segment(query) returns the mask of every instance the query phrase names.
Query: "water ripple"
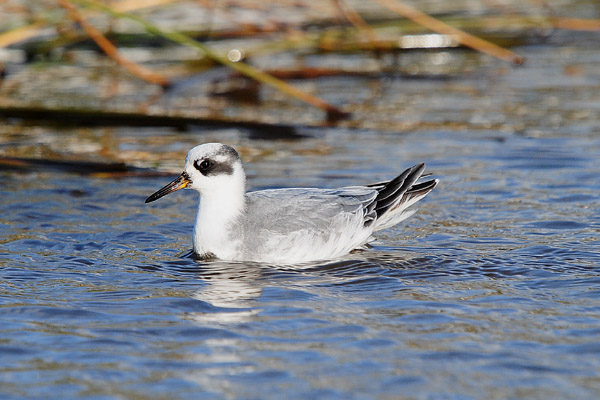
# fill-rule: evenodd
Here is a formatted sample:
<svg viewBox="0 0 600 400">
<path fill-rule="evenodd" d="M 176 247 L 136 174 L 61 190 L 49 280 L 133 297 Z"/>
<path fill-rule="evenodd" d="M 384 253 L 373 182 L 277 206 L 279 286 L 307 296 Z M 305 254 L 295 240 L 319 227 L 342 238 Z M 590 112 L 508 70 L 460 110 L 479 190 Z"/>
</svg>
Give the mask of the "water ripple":
<svg viewBox="0 0 600 400">
<path fill-rule="evenodd" d="M 400 393 L 417 398 L 596 398 L 595 374 L 599 368 L 597 339 L 600 331 L 600 263 L 597 234 L 600 221 L 594 202 L 599 196 L 597 129 L 566 135 L 555 133 L 540 137 L 502 132 L 446 131 L 401 135 L 330 129 L 322 135 L 296 142 L 252 144 L 275 149 L 258 162 L 249 164 L 249 185 L 305 184 L 325 186 L 354 185 L 357 179 L 385 179 L 401 164 L 426 160 L 443 182 L 423 203 L 418 213 L 399 226 L 377 233 L 373 248 L 330 261 L 293 265 L 196 261 L 188 252 L 197 197 L 191 192 L 165 199 L 160 209 L 143 207 L 143 199 L 163 181 L 143 179 L 104 179 L 44 173 L 22 179 L 8 173 L 0 209 L 0 356 L 0 398 L 46 398 L 55 392 L 66 398 L 98 397 L 149 398 L 281 398 L 329 398 L 333 399 L 392 398 Z M 330 149 L 327 158 L 307 151 L 316 147 Z M 295 147 L 294 157 L 280 157 L 278 151 L 288 154 Z"/>
</svg>

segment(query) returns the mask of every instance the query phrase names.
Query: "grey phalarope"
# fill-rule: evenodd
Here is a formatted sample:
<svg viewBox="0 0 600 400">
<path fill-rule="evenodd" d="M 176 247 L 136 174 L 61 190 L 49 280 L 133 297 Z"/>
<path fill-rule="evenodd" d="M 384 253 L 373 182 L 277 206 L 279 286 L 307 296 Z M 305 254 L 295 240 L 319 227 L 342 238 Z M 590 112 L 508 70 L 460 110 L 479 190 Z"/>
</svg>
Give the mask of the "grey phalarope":
<svg viewBox="0 0 600 400">
<path fill-rule="evenodd" d="M 408 168 L 394 179 L 363 186 L 351 186 L 334 189 L 300 188 L 272 189 L 246 192 L 246 178 L 239 155 L 234 148 L 220 143 L 208 143 L 191 148 L 186 158 L 184 170 L 180 176 L 147 198 L 145 202 L 149 203 L 180 189 L 187 188 L 197 190 L 201 197 L 193 233 L 193 247 L 196 254 L 203 258 L 216 258 L 232 261 L 250 261 L 274 263 L 297 263 L 335 258 L 362 247 L 371 240 L 373 232 L 391 227 L 412 215 L 417 210 L 408 208 L 428 194 L 438 183 L 437 179 L 417 183 L 425 168 L 423 163 Z"/>
</svg>

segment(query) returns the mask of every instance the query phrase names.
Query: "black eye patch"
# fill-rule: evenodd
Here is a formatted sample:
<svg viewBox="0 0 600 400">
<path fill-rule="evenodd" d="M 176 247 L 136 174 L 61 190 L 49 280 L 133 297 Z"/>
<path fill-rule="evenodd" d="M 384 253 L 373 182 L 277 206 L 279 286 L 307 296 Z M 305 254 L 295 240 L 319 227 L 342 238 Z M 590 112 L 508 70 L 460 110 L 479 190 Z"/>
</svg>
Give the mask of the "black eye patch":
<svg viewBox="0 0 600 400">
<path fill-rule="evenodd" d="M 213 165 L 213 164 L 212 160 L 206 159 L 202 160 L 198 160 L 194 161 L 194 167 L 201 172 L 208 171 Z"/>
<path fill-rule="evenodd" d="M 233 169 L 231 165 L 225 162 L 218 162 L 211 159 L 204 159 L 200 160 L 195 160 L 193 164 L 195 168 L 205 176 L 210 176 L 222 174 L 230 175 L 233 173 Z"/>
</svg>

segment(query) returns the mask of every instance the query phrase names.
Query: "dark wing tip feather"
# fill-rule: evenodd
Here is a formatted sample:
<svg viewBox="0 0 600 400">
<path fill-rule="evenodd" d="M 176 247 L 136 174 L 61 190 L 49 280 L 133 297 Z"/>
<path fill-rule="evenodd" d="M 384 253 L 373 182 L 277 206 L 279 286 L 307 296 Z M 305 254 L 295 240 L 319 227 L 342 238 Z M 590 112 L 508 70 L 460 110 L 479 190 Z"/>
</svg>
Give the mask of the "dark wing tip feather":
<svg viewBox="0 0 600 400">
<path fill-rule="evenodd" d="M 414 183 L 423 175 L 425 167 L 425 163 L 420 163 L 402 172 L 399 176 L 388 182 L 383 184 L 382 188 L 376 187 L 379 192 L 375 200 L 375 209 L 378 219 L 389 210 L 397 202 L 399 198 L 406 194 L 411 198 L 427 192 L 433 189 L 437 184 L 437 180 L 433 180 L 417 184 Z"/>
<path fill-rule="evenodd" d="M 405 170 L 399 175 L 395 178 L 390 181 L 381 189 L 376 189 L 380 192 L 377 197 L 377 201 L 379 202 L 390 197 L 392 197 L 400 191 L 403 192 L 407 190 L 420 176 L 425 168 L 425 164 L 421 163 Z"/>
<path fill-rule="evenodd" d="M 411 194 L 418 195 L 425 194 L 432 190 L 432 189 L 436 187 L 439 182 L 438 178 L 433 180 L 431 180 L 413 185 L 407 192 L 407 194 Z"/>
</svg>

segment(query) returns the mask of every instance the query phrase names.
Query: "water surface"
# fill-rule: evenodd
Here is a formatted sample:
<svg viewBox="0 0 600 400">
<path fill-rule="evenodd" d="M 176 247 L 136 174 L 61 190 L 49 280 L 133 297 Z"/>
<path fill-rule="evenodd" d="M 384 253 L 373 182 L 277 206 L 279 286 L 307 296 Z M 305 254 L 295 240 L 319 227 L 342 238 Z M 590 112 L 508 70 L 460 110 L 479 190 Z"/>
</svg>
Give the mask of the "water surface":
<svg viewBox="0 0 600 400">
<path fill-rule="evenodd" d="M 298 153 L 287 157 L 273 156 L 247 166 L 252 187 L 295 185 L 335 186 L 383 179 L 414 162 L 425 160 L 442 184 L 423 201 L 418 213 L 403 224 L 380 233 L 374 249 L 328 262 L 289 266 L 195 261 L 187 256 L 197 197 L 192 191 L 169 196 L 155 206 L 142 204 L 145 197 L 169 179 L 99 179 L 56 173 L 4 174 L 2 199 L 1 374 L 3 398 L 47 398 L 59 393 L 61 398 L 279 398 L 284 391 L 287 398 L 590 398 L 599 392 L 600 275 L 598 262 L 600 143 L 594 135 L 555 135 L 541 138 L 494 132 L 429 132 L 403 136 L 330 130 L 323 136 L 286 145 Z M 330 148 L 329 156 L 300 154 L 319 144 Z"/>
<path fill-rule="evenodd" d="M 186 132 L 136 128 L 58 129 L 3 121 L 2 153 L 33 156 L 73 154 L 86 159 L 102 154 L 108 158 L 179 173 L 187 149 L 200 142 L 223 141 L 239 148 L 253 189 L 288 186 L 333 187 L 386 180 L 421 160 L 441 183 L 421 204 L 418 213 L 400 225 L 379 233 L 373 249 L 334 260 L 303 265 L 274 266 L 257 263 L 198 262 L 188 256 L 198 195 L 184 190 L 146 206 L 143 199 L 169 181 L 169 177 L 115 179 L 65 173 L 42 168 L 31 172 L 0 171 L 0 396 L 4 399 L 192 399 L 400 399 L 597 398 L 600 394 L 600 261 L 598 239 L 600 228 L 600 149 L 598 52 L 595 47 L 524 47 L 529 63 L 519 70 L 493 71 L 494 63 L 476 73 L 444 80 L 410 80 L 402 78 L 373 82 L 335 78 L 318 83 L 333 96 L 354 96 L 356 90 L 373 97 L 362 128 L 308 130 L 306 139 L 273 141 L 251 139 L 243 130 L 214 131 L 195 127 Z M 418 130 L 368 129 L 397 121 L 418 121 Z"/>
</svg>

